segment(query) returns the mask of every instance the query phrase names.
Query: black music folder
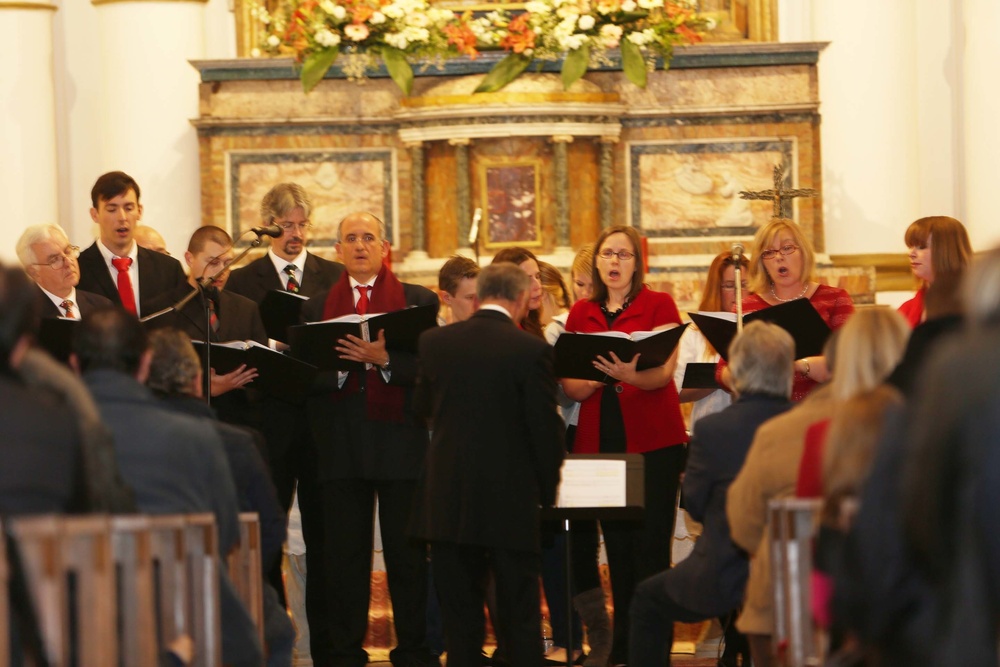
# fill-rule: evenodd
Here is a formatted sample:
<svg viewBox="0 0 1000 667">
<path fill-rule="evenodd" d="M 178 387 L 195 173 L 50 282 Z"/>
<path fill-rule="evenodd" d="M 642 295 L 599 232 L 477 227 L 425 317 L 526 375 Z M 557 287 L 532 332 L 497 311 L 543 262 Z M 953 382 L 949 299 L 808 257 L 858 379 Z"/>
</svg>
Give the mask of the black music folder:
<svg viewBox="0 0 1000 667">
<path fill-rule="evenodd" d="M 351 335 L 369 341 L 377 339 L 379 331 L 385 331 L 386 349 L 390 351 L 417 352 L 417 339 L 423 331 L 437 326 L 437 305 L 415 306 L 388 313 L 363 315 L 351 314 L 321 322 L 292 326 L 288 330 L 292 356 L 314 365 L 321 370 L 355 371 L 364 369 L 364 364 L 340 358 L 334 347 L 337 341 Z"/>
<path fill-rule="evenodd" d="M 583 379 L 611 383 L 616 382 L 593 367 L 593 361 L 597 355 L 610 359 L 609 355 L 612 351 L 623 361 L 629 362 L 636 354 L 640 354 L 636 370 L 645 370 L 663 365 L 669 359 L 688 325 L 684 324 L 669 330 L 634 332 L 630 334 L 614 331 L 594 333 L 563 333 L 555 343 L 555 373 L 557 377 Z"/>
<path fill-rule="evenodd" d="M 809 356 L 821 355 L 826 341 L 832 331 L 807 298 L 801 298 L 750 313 L 744 316 L 744 325 L 754 321 L 766 321 L 777 325 L 792 335 L 796 345 L 795 358 L 799 359 Z M 728 362 L 728 348 L 736 333 L 736 317 L 734 313 L 705 313 L 691 312 L 690 317 L 723 358 Z"/>
<path fill-rule="evenodd" d="M 269 338 L 288 343 L 288 329 L 301 323 L 301 310 L 303 306 L 309 299 L 304 296 L 283 290 L 271 290 L 264 297 L 259 306 L 260 314 L 266 331 Z"/>
<path fill-rule="evenodd" d="M 720 388 L 715 379 L 715 371 L 717 364 L 713 362 L 699 362 L 686 364 L 682 385 L 679 389 L 716 389 Z"/>
<path fill-rule="evenodd" d="M 38 339 L 39 346 L 60 362 L 68 363 L 73 346 L 73 340 L 81 320 L 73 318 L 58 317 L 56 318 L 43 318 L 40 324 Z"/>
<path fill-rule="evenodd" d="M 257 368 L 258 376 L 248 386 L 262 392 L 294 402 L 303 400 L 318 371 L 316 367 L 252 341 L 231 341 L 211 344 L 211 367 L 219 374 L 226 374 L 245 364 L 249 368 Z M 201 341 L 192 341 L 201 359 L 205 360 L 205 343 Z"/>
</svg>

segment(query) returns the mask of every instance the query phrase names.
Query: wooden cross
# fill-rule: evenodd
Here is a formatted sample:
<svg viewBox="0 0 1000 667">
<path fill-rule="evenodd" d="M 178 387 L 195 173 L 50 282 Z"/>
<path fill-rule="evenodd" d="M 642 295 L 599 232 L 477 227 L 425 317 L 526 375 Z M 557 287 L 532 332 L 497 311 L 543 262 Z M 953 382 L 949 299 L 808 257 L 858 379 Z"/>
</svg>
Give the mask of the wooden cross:
<svg viewBox="0 0 1000 667">
<path fill-rule="evenodd" d="M 777 218 L 781 217 L 790 218 L 792 213 L 789 207 L 786 214 L 785 205 L 791 203 L 792 198 L 803 197 L 813 197 L 818 195 L 818 191 L 814 189 L 787 189 L 783 188 L 785 172 L 784 167 L 780 165 L 775 165 L 773 173 L 774 189 L 759 191 L 740 191 L 739 196 L 745 200 L 771 200 L 773 204 L 773 217 Z"/>
</svg>

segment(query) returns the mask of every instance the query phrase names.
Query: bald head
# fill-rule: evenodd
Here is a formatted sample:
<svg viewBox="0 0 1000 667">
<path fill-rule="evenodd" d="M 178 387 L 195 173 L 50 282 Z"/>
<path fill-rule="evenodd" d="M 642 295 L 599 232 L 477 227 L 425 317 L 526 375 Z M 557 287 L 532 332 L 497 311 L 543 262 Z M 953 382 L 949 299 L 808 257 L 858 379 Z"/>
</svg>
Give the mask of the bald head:
<svg viewBox="0 0 1000 667">
<path fill-rule="evenodd" d="M 390 247 L 389 243 L 385 238 L 385 225 L 379 218 L 367 212 L 357 212 L 346 216 L 339 225 L 337 250 L 350 276 L 359 282 L 366 283 L 380 271 L 384 260 L 388 255 Z"/>
<path fill-rule="evenodd" d="M 138 225 L 133 232 L 133 237 L 137 244 L 142 247 L 157 252 L 168 255 L 170 254 L 166 248 L 165 240 L 156 230 L 151 227 L 144 225 Z"/>
</svg>

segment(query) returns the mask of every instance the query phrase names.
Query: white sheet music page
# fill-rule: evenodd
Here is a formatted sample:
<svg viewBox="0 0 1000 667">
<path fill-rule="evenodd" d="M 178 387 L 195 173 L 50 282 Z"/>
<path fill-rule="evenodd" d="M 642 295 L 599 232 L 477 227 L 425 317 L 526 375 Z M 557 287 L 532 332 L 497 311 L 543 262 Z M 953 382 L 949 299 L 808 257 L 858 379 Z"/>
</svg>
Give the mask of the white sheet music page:
<svg viewBox="0 0 1000 667">
<path fill-rule="evenodd" d="M 562 465 L 560 486 L 558 492 L 556 506 L 563 508 L 602 507 L 626 507 L 626 462 L 622 460 L 584 459 L 566 459 Z"/>
</svg>

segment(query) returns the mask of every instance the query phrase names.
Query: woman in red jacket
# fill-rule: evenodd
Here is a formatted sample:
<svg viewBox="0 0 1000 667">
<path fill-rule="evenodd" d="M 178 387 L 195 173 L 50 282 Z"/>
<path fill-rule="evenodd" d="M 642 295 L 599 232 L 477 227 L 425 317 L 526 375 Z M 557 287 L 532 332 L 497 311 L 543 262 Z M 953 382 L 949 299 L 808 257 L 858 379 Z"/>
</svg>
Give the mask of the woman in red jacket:
<svg viewBox="0 0 1000 667">
<path fill-rule="evenodd" d="M 672 376 L 676 363 L 676 352 L 664 366 L 637 371 L 638 358 L 620 359 L 613 354 L 595 357 L 594 366 L 608 377 L 610 384 L 576 379 L 562 379 L 566 395 L 582 403 L 574 444 L 574 453 L 640 453 L 644 454 L 646 498 L 644 520 L 634 522 L 606 521 L 601 524 L 612 583 L 615 617 L 611 664 L 625 664 L 628 648 L 628 611 L 636 583 L 670 566 L 670 551 L 679 478 L 683 468 L 686 433 Z M 631 332 L 670 328 L 682 323 L 672 296 L 645 287 L 640 237 L 633 227 L 617 226 L 604 230 L 595 243 L 592 298 L 575 304 L 566 323 L 566 331 L 588 333 L 607 331 Z"/>
</svg>

